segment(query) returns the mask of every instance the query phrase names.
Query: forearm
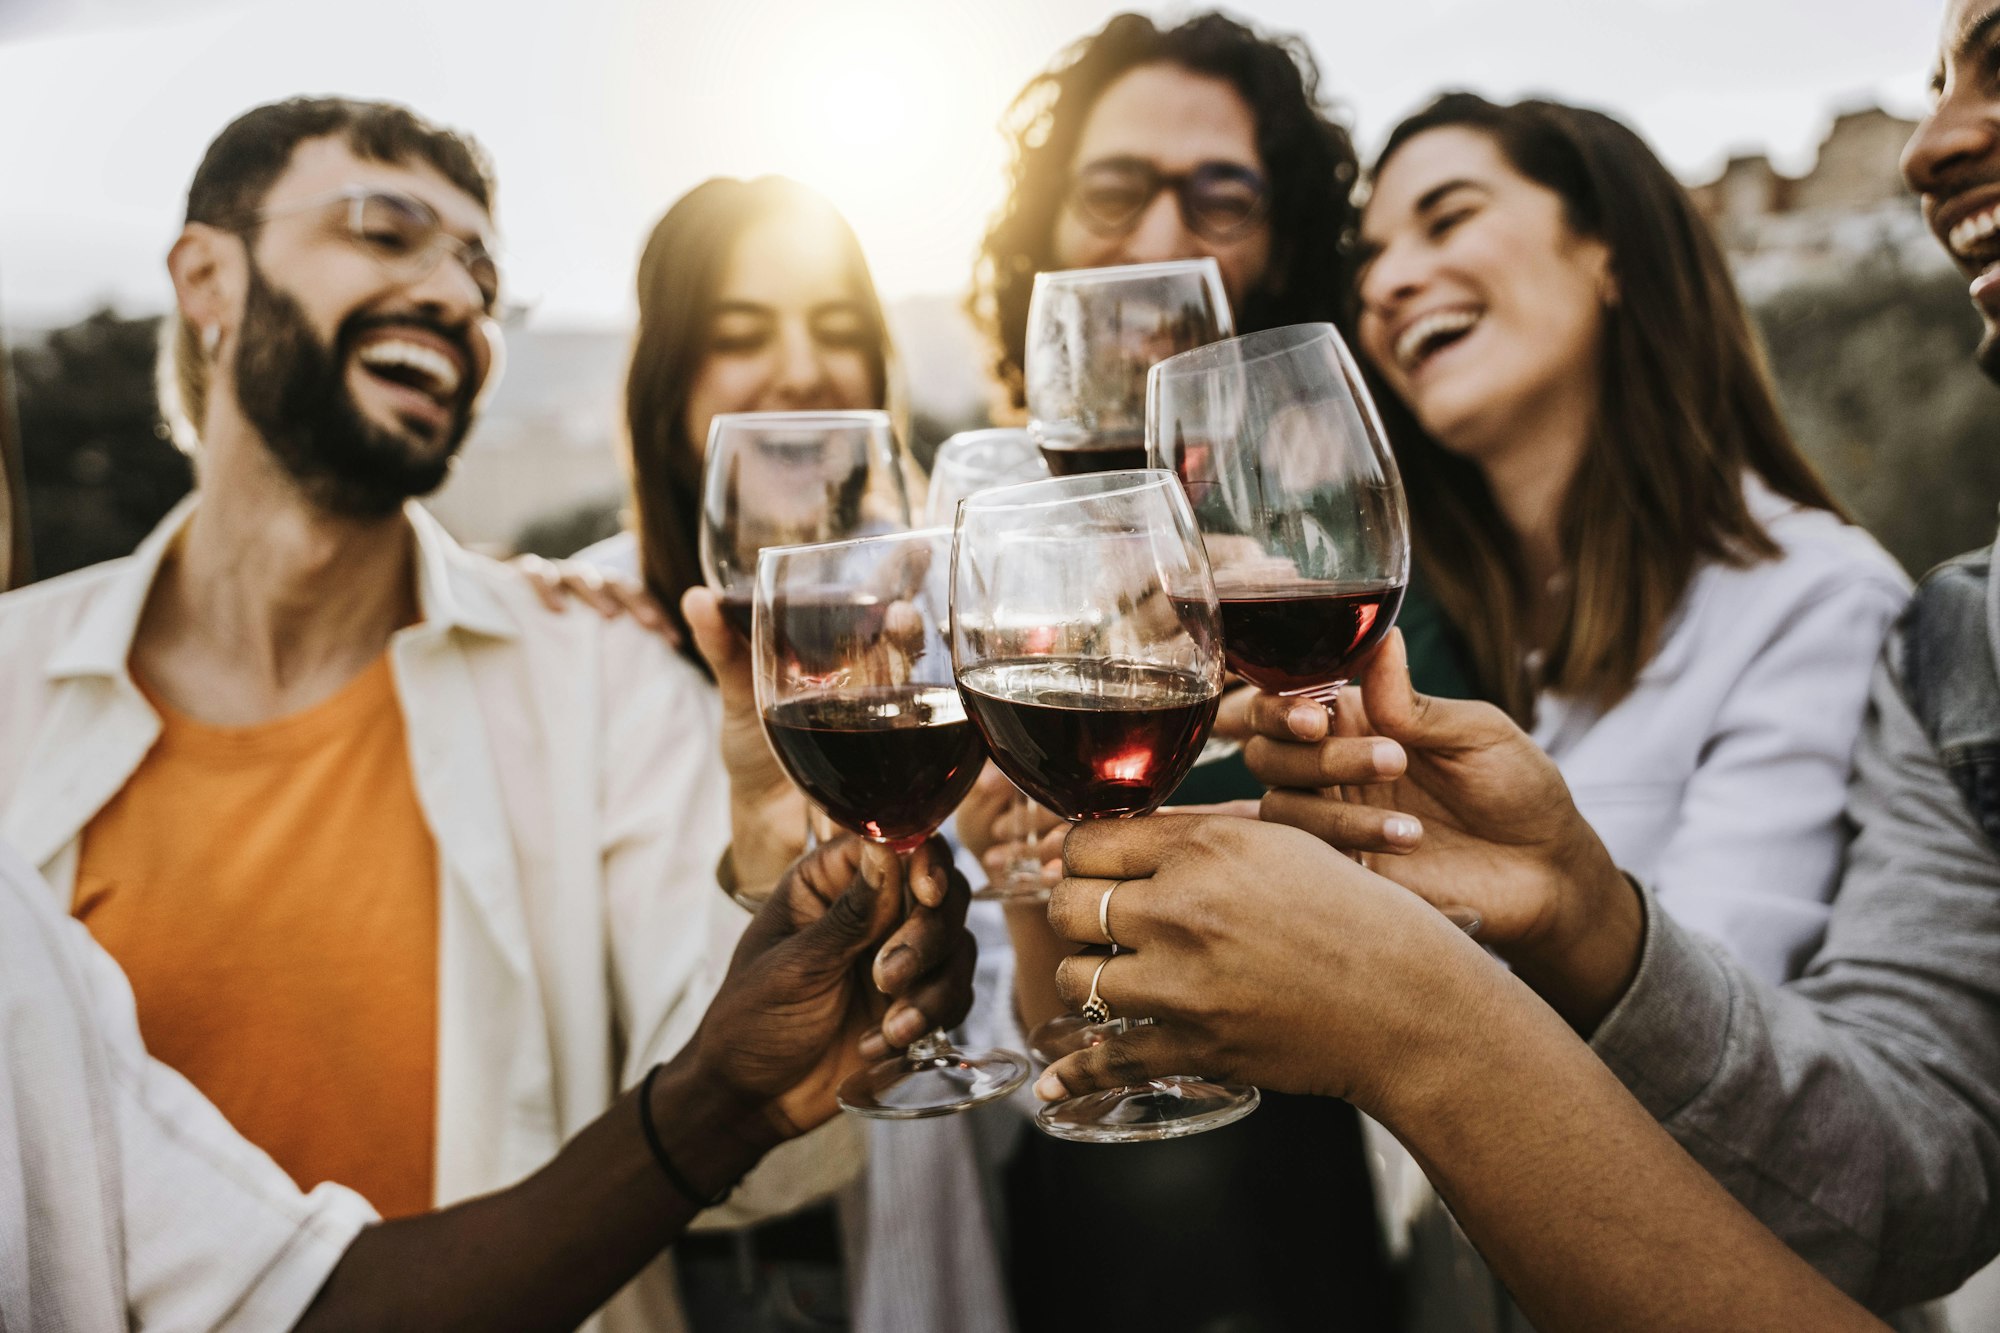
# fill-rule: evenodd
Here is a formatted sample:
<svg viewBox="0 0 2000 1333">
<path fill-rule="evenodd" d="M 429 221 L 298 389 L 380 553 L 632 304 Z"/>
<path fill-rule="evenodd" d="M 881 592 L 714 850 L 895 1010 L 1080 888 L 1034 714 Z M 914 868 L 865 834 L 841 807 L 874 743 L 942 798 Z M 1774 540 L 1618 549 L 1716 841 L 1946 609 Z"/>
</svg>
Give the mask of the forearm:
<svg viewBox="0 0 2000 1333">
<path fill-rule="evenodd" d="M 1789 988 L 1764 986 L 1725 951 L 1678 926 L 1654 904 L 1641 975 L 1593 1040 L 1598 1056 L 1714 1178 L 1824 1275 L 1872 1307 L 1885 1311 L 1949 1291 L 2000 1248 L 2000 1216 L 1992 1209 L 2000 1176 L 2000 1089 L 1987 1072 L 2000 1067 L 2000 1037 L 1991 1002 L 1936 975 L 1954 955 L 1944 921 L 1908 944 L 1931 957 L 1879 957 L 1898 946 L 1870 930 L 1869 959 L 1827 959 L 1825 971 Z M 1892 900 L 1907 912 L 1906 893 Z"/>
<path fill-rule="evenodd" d="M 1468 981 L 1468 997 L 1446 1038 L 1426 1046 L 1380 1107 L 1367 1107 L 1408 1143 L 1468 1234 L 1543 1333 L 1604 1329 L 1715 1330 L 1803 1327 L 1831 1330 L 1881 1327 L 1769 1233 L 1682 1151 L 1557 1017 L 1511 978 L 1497 974 Z"/>
<path fill-rule="evenodd" d="M 1056 989 L 1056 968 L 1061 959 L 1076 951 L 1075 946 L 1058 936 L 1049 924 L 1046 910 L 1040 903 L 1008 903 L 1005 916 L 1015 955 L 1014 979 L 1016 1008 L 1024 1031 L 1031 1033 L 1041 1024 L 1068 1011 Z"/>
<path fill-rule="evenodd" d="M 700 1208 L 667 1181 L 643 1138 L 634 1090 L 569 1143 L 550 1164 L 510 1189 L 431 1214 L 384 1224 L 363 1232 L 343 1258 L 297 1328 L 303 1333 L 362 1327 L 381 1330 L 550 1330 L 574 1328 L 686 1229 Z M 747 1171 L 770 1145 L 746 1136 L 744 1109 L 719 1097 L 713 1085 L 677 1060 L 653 1082 L 654 1121 L 669 1159 L 704 1193 L 719 1192 Z"/>
</svg>

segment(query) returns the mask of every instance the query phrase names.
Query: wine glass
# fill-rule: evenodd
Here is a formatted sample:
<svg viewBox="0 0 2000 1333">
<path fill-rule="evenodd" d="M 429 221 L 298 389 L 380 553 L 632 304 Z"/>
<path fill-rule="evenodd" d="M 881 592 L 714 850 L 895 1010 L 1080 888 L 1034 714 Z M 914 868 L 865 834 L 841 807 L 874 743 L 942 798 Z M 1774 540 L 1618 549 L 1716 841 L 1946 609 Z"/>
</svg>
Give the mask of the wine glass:
<svg viewBox="0 0 2000 1333">
<path fill-rule="evenodd" d="M 815 545 L 768 548 L 760 555 L 753 599 L 753 654 L 757 702 L 766 737 L 789 776 L 835 823 L 906 856 L 933 834 L 968 791 L 984 763 L 984 747 L 956 688 L 943 625 L 948 611 L 949 530 L 938 528 Z M 1027 1058 L 1007 1051 L 963 1053 L 938 1029 L 894 1056 L 851 1075 L 836 1092 L 843 1109 L 874 1118 L 913 1119 L 952 1113 L 1005 1095 L 1022 1085 L 1029 1073 Z"/>
<path fill-rule="evenodd" d="M 991 428 L 954 433 L 938 447 L 933 461 L 926 506 L 926 524 L 949 527 L 954 523 L 958 502 L 974 493 L 991 488 L 1046 478 L 1050 473 L 1031 431 L 1021 428 Z"/>
<path fill-rule="evenodd" d="M 1268 693 L 1310 696 L 1330 706 L 1339 688 L 1392 627 L 1404 596 L 1411 566 L 1408 516 L 1397 467 L 1355 363 L 1335 328 L 1322 322 L 1256 332 L 1179 354 L 1156 365 L 1149 374 L 1148 441 L 1152 462 L 1179 474 L 1204 539 L 1219 599 L 1229 668 Z"/>
<path fill-rule="evenodd" d="M 1009 778 L 1048 808 L 1071 820 L 1143 817 L 1164 802 L 1192 766 L 1215 719 L 1223 675 L 1220 617 L 1200 539 L 1177 479 L 1162 470 L 1072 476 L 984 492 L 961 502 L 952 559 L 952 652 L 960 690 L 992 756 Z M 1057 1137 L 1098 1143 L 1179 1137 L 1231 1123 L 1257 1106 L 1257 1091 L 1174 1077 L 1053 1103 L 1037 1112 L 1037 1125 Z M 1130 1025 L 1069 1018 L 1037 1030 L 1031 1041 L 1038 1052 L 1077 1046 Z"/>
<path fill-rule="evenodd" d="M 1145 397 L 1147 370 L 1162 359 L 1233 334 L 1233 323 L 1216 260 L 1198 259 L 1038 273 L 1029 307 L 1023 366 L 1030 427 L 1051 471 L 1056 476 L 1145 467 Z"/>
<path fill-rule="evenodd" d="M 937 450 L 931 473 L 926 514 L 928 524 L 951 526 L 959 501 L 979 491 L 1048 477 L 1049 471 L 1029 430 L 1014 428 L 997 428 L 960 432 L 947 439 Z M 996 824 L 1016 853 L 991 883 L 973 893 L 974 898 L 1013 901 L 1046 901 L 1050 891 L 1041 878 L 1041 862 L 1034 854 L 1035 832 L 1034 803 L 1025 793 L 1016 793 Z"/>
<path fill-rule="evenodd" d="M 705 582 L 717 593 L 723 615 L 747 641 L 751 631 L 751 605 L 759 552 L 763 547 L 833 541 L 877 533 L 908 530 L 912 524 L 908 480 L 889 414 L 875 410 L 852 411 L 724 413 L 712 417 L 704 466 L 700 556 Z"/>
</svg>

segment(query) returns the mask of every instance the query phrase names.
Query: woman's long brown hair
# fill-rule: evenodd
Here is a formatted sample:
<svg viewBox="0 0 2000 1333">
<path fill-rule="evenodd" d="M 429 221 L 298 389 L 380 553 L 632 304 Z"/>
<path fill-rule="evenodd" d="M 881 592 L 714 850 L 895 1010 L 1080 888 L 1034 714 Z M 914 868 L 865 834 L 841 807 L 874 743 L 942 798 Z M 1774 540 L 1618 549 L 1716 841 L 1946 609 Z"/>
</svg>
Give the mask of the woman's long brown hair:
<svg viewBox="0 0 2000 1333">
<path fill-rule="evenodd" d="M 1429 436 L 1377 376 L 1375 386 L 1408 491 L 1416 554 L 1430 589 L 1467 641 L 1481 692 L 1526 724 L 1538 687 L 1610 706 L 1630 692 L 1697 569 L 1708 560 L 1743 565 L 1778 556 L 1779 547 L 1749 510 L 1743 486 L 1746 471 L 1800 506 L 1842 512 L 1784 423 L 1763 353 L 1715 238 L 1684 190 L 1636 133 L 1602 113 L 1544 101 L 1497 105 L 1472 94 L 1451 92 L 1394 130 L 1374 169 L 1378 175 L 1404 144 L 1428 130 L 1459 126 L 1489 135 L 1517 172 L 1561 196 L 1571 229 L 1608 246 L 1618 299 L 1604 311 L 1596 427 L 1561 508 L 1559 542 L 1566 579 L 1555 638 L 1535 679 L 1525 666 L 1532 593 L 1518 541 L 1502 516 L 1482 471 Z"/>
<path fill-rule="evenodd" d="M 709 330 L 718 290 L 738 238 L 767 218 L 798 212 L 821 219 L 836 232 L 867 327 L 873 406 L 884 406 L 889 395 L 891 355 L 884 314 L 858 239 L 833 207 L 808 188 L 785 178 L 768 176 L 749 181 L 716 177 L 688 192 L 658 221 L 643 252 L 637 275 L 639 321 L 626 385 L 626 422 L 634 513 L 644 579 L 681 632 L 685 656 L 706 670 L 680 613 L 680 596 L 703 581 L 698 548 L 703 464 L 702 444 L 689 438 L 686 428 L 687 404 L 709 345 Z"/>
</svg>

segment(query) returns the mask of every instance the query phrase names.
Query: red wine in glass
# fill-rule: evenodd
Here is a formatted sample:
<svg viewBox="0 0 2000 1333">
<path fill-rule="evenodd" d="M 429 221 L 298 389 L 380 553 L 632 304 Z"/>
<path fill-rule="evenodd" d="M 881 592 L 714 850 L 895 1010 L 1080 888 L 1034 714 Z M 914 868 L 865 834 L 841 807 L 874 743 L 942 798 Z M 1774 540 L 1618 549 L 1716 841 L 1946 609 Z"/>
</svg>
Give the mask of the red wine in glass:
<svg viewBox="0 0 2000 1333">
<path fill-rule="evenodd" d="M 1112 660 L 1040 658 L 986 662 L 959 675 L 968 709 L 997 762 L 1010 779 L 1049 808 L 1069 818 L 1125 818 L 1152 812 L 1174 791 L 1198 757 L 1217 710 L 1219 694 L 1212 682 L 1194 673 L 1157 665 Z"/>
<path fill-rule="evenodd" d="M 746 644 L 750 641 L 752 631 L 754 598 L 748 589 L 724 592 L 718 598 L 720 612 L 726 622 Z"/>
<path fill-rule="evenodd" d="M 1040 450 L 1051 474 L 1059 477 L 1094 473 L 1142 469 L 1148 466 L 1145 433 L 1142 428 L 1081 434 L 1047 434 L 1040 439 Z"/>
<path fill-rule="evenodd" d="M 1280 585 L 1240 594 L 1219 589 L 1226 656 L 1231 669 L 1261 689 L 1278 694 L 1314 693 L 1334 688 L 1352 678 L 1356 666 L 1384 638 L 1395 621 L 1406 588 L 1402 582 L 1327 582 Z"/>
<path fill-rule="evenodd" d="M 789 776 L 839 824 L 902 853 L 916 848 L 949 816 L 969 790 L 983 763 L 984 748 L 955 688 L 938 685 L 900 685 L 795 696 L 766 710 L 763 720 L 768 738 Z"/>
<path fill-rule="evenodd" d="M 774 646 L 781 660 L 808 676 L 823 676 L 841 669 L 856 645 L 880 640 L 887 608 L 879 597 L 836 586 L 808 586 L 783 588 L 774 596 Z"/>
</svg>

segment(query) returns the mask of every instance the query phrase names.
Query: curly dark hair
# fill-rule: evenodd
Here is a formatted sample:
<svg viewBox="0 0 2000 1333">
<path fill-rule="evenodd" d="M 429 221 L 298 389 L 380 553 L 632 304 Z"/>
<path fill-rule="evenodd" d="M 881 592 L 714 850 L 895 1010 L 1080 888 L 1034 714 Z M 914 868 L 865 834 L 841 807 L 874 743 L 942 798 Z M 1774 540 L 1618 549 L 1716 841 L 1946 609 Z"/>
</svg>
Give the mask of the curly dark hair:
<svg viewBox="0 0 2000 1333">
<path fill-rule="evenodd" d="M 1055 224 L 1066 197 L 1076 147 L 1097 100 L 1118 79 L 1141 65 L 1168 64 L 1225 81 L 1237 90 L 1254 113 L 1259 151 L 1270 183 L 1271 253 L 1266 275 L 1235 312 L 1239 332 L 1311 321 L 1333 321 L 1346 328 L 1351 301 L 1348 252 L 1357 214 L 1351 196 L 1359 165 L 1349 132 L 1321 103 L 1318 66 L 1301 38 L 1266 35 L 1214 11 L 1163 30 L 1142 13 L 1119 14 L 1097 33 L 1074 45 L 1016 96 L 1002 124 L 1013 149 L 1009 197 L 985 233 L 967 307 L 994 344 L 996 374 L 1018 408 L 1024 402 L 1021 371 L 1029 299 L 1035 274 L 1051 266 Z"/>
</svg>

